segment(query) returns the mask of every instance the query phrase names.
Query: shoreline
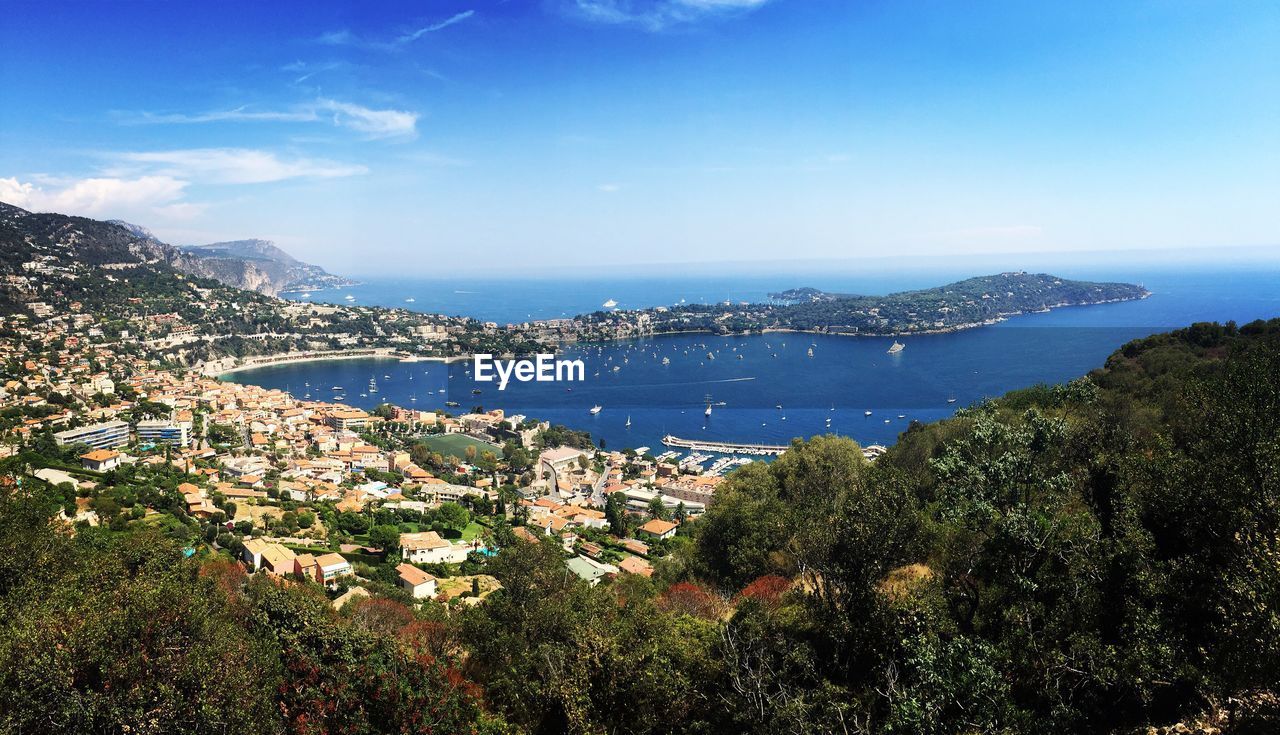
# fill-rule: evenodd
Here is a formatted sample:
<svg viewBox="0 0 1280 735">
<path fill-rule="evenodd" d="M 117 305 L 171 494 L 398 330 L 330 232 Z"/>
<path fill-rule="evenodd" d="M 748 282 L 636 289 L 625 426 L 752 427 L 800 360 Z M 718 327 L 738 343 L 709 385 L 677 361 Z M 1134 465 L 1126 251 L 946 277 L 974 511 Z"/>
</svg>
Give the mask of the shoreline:
<svg viewBox="0 0 1280 735">
<path fill-rule="evenodd" d="M 361 359 L 382 360 L 390 360 L 398 362 L 439 362 L 447 364 L 458 361 L 470 359 L 470 356 L 458 356 L 442 357 L 413 355 L 399 352 L 392 348 L 369 348 L 360 350 L 317 353 L 281 353 L 270 355 L 251 356 L 237 359 L 240 364 L 234 364 L 224 367 L 215 360 L 192 368 L 207 376 L 221 379 L 225 376 L 247 371 L 290 364 Z"/>
</svg>

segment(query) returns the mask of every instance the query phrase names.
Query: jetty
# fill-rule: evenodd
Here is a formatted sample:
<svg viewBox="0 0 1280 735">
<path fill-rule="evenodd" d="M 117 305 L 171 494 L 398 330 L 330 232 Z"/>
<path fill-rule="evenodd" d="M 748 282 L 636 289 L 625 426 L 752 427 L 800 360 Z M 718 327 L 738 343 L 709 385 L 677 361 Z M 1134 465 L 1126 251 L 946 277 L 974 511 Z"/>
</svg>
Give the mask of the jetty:
<svg viewBox="0 0 1280 735">
<path fill-rule="evenodd" d="M 685 439 L 668 434 L 663 437 L 662 442 L 665 446 L 688 449 L 694 452 L 712 452 L 728 454 L 739 454 L 777 456 L 782 454 L 789 449 L 789 445 L 775 445 L 752 443 L 737 443 L 712 441 L 697 439 Z M 881 445 L 871 444 L 861 448 L 863 456 L 872 462 L 886 452 L 887 448 Z"/>
<path fill-rule="evenodd" d="M 689 449 L 696 451 L 707 451 L 733 454 L 780 455 L 788 449 L 790 445 L 772 445 L 766 444 L 721 442 L 698 439 L 685 439 L 666 434 L 661 441 L 665 446 Z"/>
</svg>

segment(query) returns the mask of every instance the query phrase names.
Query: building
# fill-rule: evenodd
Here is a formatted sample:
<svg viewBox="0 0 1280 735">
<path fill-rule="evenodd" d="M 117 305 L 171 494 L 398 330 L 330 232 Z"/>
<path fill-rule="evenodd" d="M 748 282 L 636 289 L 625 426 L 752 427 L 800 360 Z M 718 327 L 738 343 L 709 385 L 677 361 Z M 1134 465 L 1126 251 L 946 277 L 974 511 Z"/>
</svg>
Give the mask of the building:
<svg viewBox="0 0 1280 735">
<path fill-rule="evenodd" d="M 184 447 L 188 446 L 190 442 L 190 425 L 183 422 L 160 420 L 140 421 L 137 426 L 137 435 L 139 443 L 162 444 Z"/>
<path fill-rule="evenodd" d="M 122 456 L 120 453 L 109 449 L 98 449 L 79 456 L 82 462 L 82 466 L 86 469 L 98 472 L 107 472 L 119 466 L 121 462 Z"/>
<path fill-rule="evenodd" d="M 257 570 L 262 565 L 262 555 L 269 543 L 259 538 L 250 538 L 243 541 L 242 548 L 242 561 L 253 570 Z"/>
<path fill-rule="evenodd" d="M 595 586 L 604 578 L 610 575 L 616 575 L 619 570 L 615 566 L 598 562 L 582 556 L 575 556 L 565 561 L 568 569 L 591 586 Z"/>
<path fill-rule="evenodd" d="M 668 539 L 675 535 L 678 524 L 658 519 L 653 519 L 638 527 L 638 532 L 653 539 Z"/>
<path fill-rule="evenodd" d="M 432 575 L 408 563 L 401 563 L 395 568 L 398 574 L 400 586 L 410 593 L 416 599 L 435 597 L 437 590 L 437 580 Z"/>
<path fill-rule="evenodd" d="M 618 565 L 621 571 L 646 577 L 651 577 L 654 571 L 652 566 L 648 561 L 636 556 L 631 556 L 622 560 Z"/>
<path fill-rule="evenodd" d="M 329 426 L 337 430 L 358 430 L 367 426 L 370 420 L 369 414 L 363 410 L 355 409 L 347 409 L 345 410 L 335 410 L 330 412 L 327 417 L 327 422 Z"/>
<path fill-rule="evenodd" d="M 117 420 L 58 432 L 54 434 L 56 445 L 63 446 L 77 444 L 85 444 L 95 449 L 111 449 L 127 445 L 130 438 L 129 423 Z"/>
<path fill-rule="evenodd" d="M 353 575 L 353 570 L 351 565 L 347 560 L 337 553 L 328 553 L 315 558 L 316 580 L 322 584 L 328 586 L 333 586 L 343 577 Z"/>
<path fill-rule="evenodd" d="M 412 563 L 444 563 L 450 560 L 451 554 L 451 544 L 442 538 L 434 531 L 402 534 L 400 540 L 401 550 L 403 558 Z"/>
<path fill-rule="evenodd" d="M 560 447 L 543 451 L 539 457 L 537 468 L 537 479 L 549 478 L 552 489 L 556 486 L 565 470 L 576 466 L 580 458 L 585 456 L 585 452 L 569 447 Z"/>
</svg>

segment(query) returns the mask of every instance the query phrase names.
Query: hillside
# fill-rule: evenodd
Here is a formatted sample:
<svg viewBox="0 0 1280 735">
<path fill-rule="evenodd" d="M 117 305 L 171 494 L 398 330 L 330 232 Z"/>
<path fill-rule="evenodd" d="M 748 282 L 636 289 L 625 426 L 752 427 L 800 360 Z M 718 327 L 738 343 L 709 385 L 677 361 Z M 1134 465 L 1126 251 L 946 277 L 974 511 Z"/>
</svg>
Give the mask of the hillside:
<svg viewBox="0 0 1280 735">
<path fill-rule="evenodd" d="M 634 311 L 598 312 L 578 318 L 597 334 L 623 333 L 636 334 L 688 331 L 723 333 L 771 330 L 791 330 L 871 336 L 890 336 L 954 331 L 993 323 L 1015 315 L 1068 307 L 1140 299 L 1150 295 L 1142 286 L 1122 283 L 1076 281 L 1045 274 L 1011 272 L 971 278 L 937 287 L 876 296 L 827 293 L 811 287 L 797 288 L 769 295 L 779 303 L 753 304 L 690 304 Z"/>
<path fill-rule="evenodd" d="M 167 260 L 183 273 L 213 279 L 230 286 L 274 296 L 284 293 L 335 288 L 354 284 L 356 282 L 329 273 L 322 268 L 298 260 L 270 241 L 253 239 L 212 243 L 203 245 L 170 246 L 160 241 L 148 228 L 120 220 L 108 220 L 107 224 L 119 226 L 138 238 L 149 242 L 160 248 L 168 248 L 174 251 Z"/>
<path fill-rule="evenodd" d="M 223 266 L 233 269 L 240 265 L 261 274 L 266 278 L 256 286 L 250 286 L 245 282 L 237 282 L 223 278 L 217 279 L 242 288 L 248 288 L 272 295 L 286 293 L 328 289 L 354 285 L 355 281 L 331 274 L 318 266 L 299 261 L 270 241 L 258 239 L 250 239 L 180 247 L 183 252 L 200 258 L 207 268 L 213 269 Z"/>
<path fill-rule="evenodd" d="M 364 306 L 326 306 L 295 303 L 265 295 L 259 290 L 224 285 L 230 279 L 251 287 L 265 287 L 272 277 L 257 260 L 197 256 L 159 241 L 144 230 L 115 223 L 51 213 L 34 213 L 0 202 L 0 315 L 11 315 L 62 330 L 79 323 L 93 324 L 85 337 L 97 343 L 137 346 L 160 358 L 188 365 L 209 360 L 305 350 L 388 348 L 421 355 L 440 356 L 459 354 L 465 341 L 467 348 L 498 352 L 530 351 L 533 347 L 517 332 L 487 330 L 475 320 Z"/>
<path fill-rule="evenodd" d="M 575 542 L 522 527 L 528 508 L 507 514 L 490 502 L 417 512 L 387 502 L 356 513 L 319 501 L 211 493 L 215 510 L 195 511 L 185 493 L 207 480 L 169 462 L 140 462 L 59 485 L 33 476 L 33 467 L 74 469 L 75 450 L 38 435 L 0 465 L 0 685 L 0 731 L 259 733 L 740 733 L 899 734 L 1180 733 L 1259 735 L 1280 729 L 1280 481 L 1280 320 L 1243 325 L 1203 324 L 1127 344 L 1085 379 L 1018 391 L 932 424 L 915 424 L 873 464 L 845 437 L 798 438 L 777 462 L 747 464 L 721 483 L 705 516 L 680 523 L 674 537 L 643 543 L 649 574 L 619 572 L 588 583 L 566 569 L 567 548 L 614 554 L 636 519 L 606 505 L 609 529 L 574 527 Z M 350 552 L 353 576 L 328 590 L 296 573 L 246 572 L 237 559 L 254 537 L 254 510 L 279 512 L 272 534 L 299 534 L 300 524 L 334 530 L 328 540 L 381 539 L 382 553 Z M 461 566 L 428 564 L 432 576 L 495 580 L 473 599 L 412 598 L 398 583 L 400 530 L 462 514 L 494 553 L 471 555 Z M 336 611 L 332 600 L 356 584 L 369 592 Z M 91 506 L 103 523 L 60 519 Z M 32 379 L 13 361 L 2 378 Z M 498 495 L 516 506 L 515 486 Z"/>
</svg>

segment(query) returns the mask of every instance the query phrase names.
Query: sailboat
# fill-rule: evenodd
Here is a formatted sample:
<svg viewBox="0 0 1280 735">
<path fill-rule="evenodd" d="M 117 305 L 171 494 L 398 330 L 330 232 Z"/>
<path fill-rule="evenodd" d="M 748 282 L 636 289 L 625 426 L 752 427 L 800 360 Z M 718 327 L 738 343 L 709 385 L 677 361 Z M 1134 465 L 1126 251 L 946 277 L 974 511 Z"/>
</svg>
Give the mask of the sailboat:
<svg viewBox="0 0 1280 735">
<path fill-rule="evenodd" d="M 369 382 L 368 389 L 367 388 L 368 393 L 377 393 L 378 391 L 377 383 L 375 378 L 371 377 Z"/>
<path fill-rule="evenodd" d="M 708 394 L 705 399 L 706 401 L 706 406 L 704 416 L 709 418 L 712 413 L 712 403 L 711 396 Z"/>
<path fill-rule="evenodd" d="M 629 415 L 628 416 L 625 425 L 628 429 L 631 425 L 631 419 Z"/>
</svg>

